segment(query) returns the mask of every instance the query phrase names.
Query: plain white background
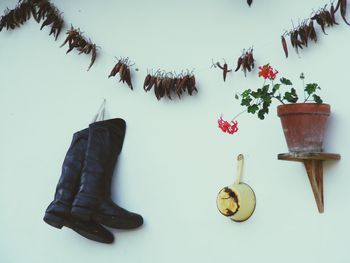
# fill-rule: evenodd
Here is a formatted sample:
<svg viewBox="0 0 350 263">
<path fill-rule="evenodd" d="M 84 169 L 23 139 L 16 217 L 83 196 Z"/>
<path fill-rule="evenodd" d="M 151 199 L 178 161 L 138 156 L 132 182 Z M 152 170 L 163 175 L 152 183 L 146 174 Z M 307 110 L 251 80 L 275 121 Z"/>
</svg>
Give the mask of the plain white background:
<svg viewBox="0 0 350 263">
<path fill-rule="evenodd" d="M 0 262 L 8 263 L 31 262 L 201 262 L 239 261 L 248 263 L 257 262 L 329 262 L 344 263 L 350 261 L 349 246 L 350 241 L 349 170 L 349 88 L 350 28 L 337 16 L 340 25 L 327 29 L 328 36 L 317 30 L 319 41 L 297 54 L 290 48 L 290 57 L 285 59 L 280 42 L 280 35 L 303 19 L 329 2 L 324 0 L 290 1 L 254 0 L 250 9 L 244 0 L 144 1 L 66 1 L 52 1 L 62 12 L 67 26 L 55 43 L 47 28 L 40 31 L 40 27 L 33 19 L 16 31 L 0 33 L 0 179 Z M 56 230 L 42 221 L 45 209 L 52 200 L 64 157 L 74 132 L 87 127 L 104 97 L 108 100 L 109 117 L 121 117 L 127 121 L 127 131 L 123 149 L 117 164 L 112 189 L 114 201 L 123 207 L 143 215 L 145 222 L 141 228 L 129 231 L 111 230 L 115 236 L 115 243 L 109 246 L 85 239 L 69 229 Z M 325 213 L 319 215 L 304 168 L 300 163 L 277 161 L 277 153 L 288 152 L 274 105 L 266 121 L 260 121 L 254 116 L 244 114 L 239 117 L 239 132 L 234 135 L 223 134 L 217 127 L 217 119 L 222 113 L 227 120 L 243 110 L 234 96 L 236 92 L 261 86 L 263 81 L 257 77 L 257 68 L 245 77 L 242 71 L 229 74 L 225 84 L 220 70 L 210 68 L 212 59 L 220 62 L 224 57 L 230 67 L 234 67 L 242 49 L 253 46 L 257 66 L 269 62 L 300 89 L 299 74 L 304 71 L 308 82 L 316 82 L 322 87 L 321 96 L 333 107 L 324 147 L 327 152 L 341 153 L 343 160 L 327 163 L 324 168 Z M 243 223 L 235 223 L 219 214 L 215 202 L 218 190 L 234 181 L 236 168 L 235 158 L 240 153 L 245 154 L 244 181 L 254 189 L 257 199 L 256 211 L 250 219 Z M 157 101 L 153 93 L 145 93 L 142 88 L 143 80 L 148 70 L 160 68 L 169 71 L 195 69 L 199 93 L 192 97 Z M 100 47 L 96 64 L 87 72 L 90 58 L 74 51 L 66 55 L 67 47 L 59 48 L 71 23 Z M 136 63 L 133 73 L 134 92 L 114 79 L 107 77 L 115 62 L 115 56 L 127 56 Z M 14 7 L 17 1 L 1 0 L 0 10 Z"/>
</svg>

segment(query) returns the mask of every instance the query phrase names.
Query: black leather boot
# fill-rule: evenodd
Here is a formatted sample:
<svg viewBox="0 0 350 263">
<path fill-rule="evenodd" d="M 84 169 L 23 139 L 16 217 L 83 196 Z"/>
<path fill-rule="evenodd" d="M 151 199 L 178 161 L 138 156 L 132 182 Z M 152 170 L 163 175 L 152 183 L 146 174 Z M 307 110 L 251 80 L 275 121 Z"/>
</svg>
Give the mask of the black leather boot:
<svg viewBox="0 0 350 263">
<path fill-rule="evenodd" d="M 92 123 L 89 127 L 89 136 L 84 166 L 81 178 L 80 188 L 74 200 L 72 208 L 72 215 L 78 219 L 86 221 L 91 220 L 110 227 L 121 229 L 129 229 L 138 227 L 143 224 L 143 218 L 139 215 L 128 211 L 115 204 L 111 199 L 111 183 L 114 170 L 115 164 L 121 151 L 125 135 L 126 125 L 124 120 L 118 118 Z"/>
<path fill-rule="evenodd" d="M 105 243 L 112 243 L 114 239 L 113 235 L 106 229 L 102 226 L 92 221 L 83 221 L 75 219 L 71 215 L 71 206 L 75 196 L 78 191 L 80 183 L 81 174 L 83 166 L 89 133 L 89 129 L 85 129 L 74 134 L 72 141 L 64 160 L 62 167 L 62 173 L 57 186 L 54 199 L 48 207 L 44 217 L 44 221 L 54 227 L 61 228 L 64 226 L 68 227 L 85 237 L 92 240 Z"/>
</svg>

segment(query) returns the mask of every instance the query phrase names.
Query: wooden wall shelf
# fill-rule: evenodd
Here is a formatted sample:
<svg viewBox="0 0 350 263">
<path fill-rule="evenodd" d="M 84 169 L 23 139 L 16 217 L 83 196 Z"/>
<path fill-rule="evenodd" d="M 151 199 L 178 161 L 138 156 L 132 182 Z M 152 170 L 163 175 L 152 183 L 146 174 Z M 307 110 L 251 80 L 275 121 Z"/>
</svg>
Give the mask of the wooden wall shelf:
<svg viewBox="0 0 350 263">
<path fill-rule="evenodd" d="M 330 160 L 340 160 L 341 156 L 339 154 L 319 152 L 320 153 L 284 153 L 278 154 L 278 159 L 281 160 L 303 162 L 311 185 L 316 202 L 318 209 L 319 213 L 323 213 L 324 211 L 323 183 L 323 162 Z"/>
</svg>

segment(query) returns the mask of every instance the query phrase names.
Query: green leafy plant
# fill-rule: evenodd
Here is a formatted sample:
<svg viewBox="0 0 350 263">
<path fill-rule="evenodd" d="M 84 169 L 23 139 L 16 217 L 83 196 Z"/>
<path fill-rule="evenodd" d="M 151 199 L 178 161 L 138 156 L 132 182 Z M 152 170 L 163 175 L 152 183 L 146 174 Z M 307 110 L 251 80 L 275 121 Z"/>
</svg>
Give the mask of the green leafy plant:
<svg viewBox="0 0 350 263">
<path fill-rule="evenodd" d="M 236 98 L 241 100 L 241 105 L 247 108 L 244 112 L 246 111 L 252 114 L 257 114 L 259 119 L 263 120 L 269 112 L 270 106 L 273 100 L 278 100 L 281 104 L 292 103 L 297 103 L 299 99 L 296 89 L 293 87 L 293 83 L 288 79 L 283 77 L 279 79 L 279 83 L 274 83 L 278 71 L 274 69 L 268 64 L 259 67 L 259 76 L 265 79 L 264 83 L 262 87 L 255 90 L 248 89 L 243 91 L 240 95 L 236 94 Z M 300 78 L 302 80 L 304 89 L 304 102 L 314 102 L 320 104 L 324 101 L 315 93 L 321 89 L 317 83 L 309 83 L 305 85 L 304 82 L 305 77 L 303 73 L 301 73 Z M 288 91 L 282 91 L 283 87 L 288 87 Z M 265 84 L 267 79 L 271 81 L 271 84 Z"/>
</svg>

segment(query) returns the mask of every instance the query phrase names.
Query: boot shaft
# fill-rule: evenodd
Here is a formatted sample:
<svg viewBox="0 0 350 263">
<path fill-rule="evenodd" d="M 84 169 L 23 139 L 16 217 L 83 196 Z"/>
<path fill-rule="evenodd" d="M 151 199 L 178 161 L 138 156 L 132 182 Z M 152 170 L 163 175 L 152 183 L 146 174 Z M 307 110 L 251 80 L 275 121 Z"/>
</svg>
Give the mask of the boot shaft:
<svg viewBox="0 0 350 263">
<path fill-rule="evenodd" d="M 126 128 L 125 120 L 119 118 L 107 120 L 93 123 L 89 125 L 89 135 L 85 157 L 84 166 L 81 179 L 79 192 L 85 193 L 90 195 L 105 196 L 110 196 L 111 192 L 111 180 L 116 162 L 122 149 Z"/>
<path fill-rule="evenodd" d="M 66 203 L 72 203 L 73 200 L 79 188 L 81 174 L 83 167 L 87 145 L 89 132 L 89 129 L 84 129 L 74 134 L 69 148 L 64 159 L 62 166 L 62 170 L 60 178 L 56 188 L 55 200 L 59 200 Z"/>
</svg>

